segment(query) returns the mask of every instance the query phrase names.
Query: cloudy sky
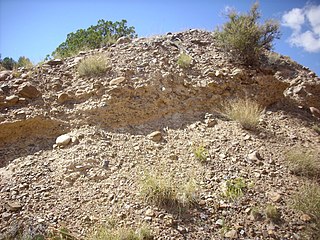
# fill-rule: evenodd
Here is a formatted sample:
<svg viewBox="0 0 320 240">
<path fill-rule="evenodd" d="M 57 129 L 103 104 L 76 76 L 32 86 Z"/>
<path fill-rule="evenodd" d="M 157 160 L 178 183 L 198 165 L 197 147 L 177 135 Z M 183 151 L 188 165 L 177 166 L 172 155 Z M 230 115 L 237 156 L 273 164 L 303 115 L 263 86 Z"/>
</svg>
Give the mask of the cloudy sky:
<svg viewBox="0 0 320 240">
<path fill-rule="evenodd" d="M 139 36 L 150 36 L 186 30 L 192 28 L 197 28 L 212 31 L 227 20 L 222 13 L 228 7 L 234 8 L 241 12 L 247 12 L 256 0 L 199 0 L 195 1 L 177 0 L 164 0 L 160 1 L 144 0 L 36 0 L 0 0 L 0 52 L 2 58 L 9 56 L 17 60 L 20 56 L 27 56 L 35 63 L 43 60 L 46 55 L 52 53 L 58 45 L 64 41 L 68 33 L 97 24 L 98 19 L 117 21 L 127 19 L 129 26 L 134 26 Z M 320 0 L 305 1 L 301 0 L 281 0 L 275 1 L 259 0 L 262 20 L 272 18 L 278 20 L 281 24 L 282 39 L 275 41 L 275 51 L 291 58 L 301 64 L 308 67 L 320 76 Z"/>
</svg>

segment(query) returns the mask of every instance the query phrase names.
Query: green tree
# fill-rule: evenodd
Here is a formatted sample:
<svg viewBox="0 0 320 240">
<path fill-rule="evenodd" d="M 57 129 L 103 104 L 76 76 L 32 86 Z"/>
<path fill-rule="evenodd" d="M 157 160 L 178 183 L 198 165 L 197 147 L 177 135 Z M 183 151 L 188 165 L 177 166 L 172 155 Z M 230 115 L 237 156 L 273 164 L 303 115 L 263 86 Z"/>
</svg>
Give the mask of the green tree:
<svg viewBox="0 0 320 240">
<path fill-rule="evenodd" d="M 268 20 L 263 24 L 259 24 L 258 21 L 261 17 L 260 13 L 258 10 L 259 6 L 256 2 L 247 14 L 239 14 L 234 11 L 230 11 L 227 15 L 229 21 L 223 25 L 223 29 L 217 29 L 215 33 L 217 40 L 224 49 L 231 53 L 234 58 L 247 65 L 253 65 L 259 62 L 259 59 L 264 49 L 269 50 L 273 48 L 273 41 L 280 38 L 279 23 L 273 20 Z"/>
<path fill-rule="evenodd" d="M 26 56 L 23 56 L 19 57 L 19 58 L 17 63 L 18 67 L 22 67 L 29 68 L 33 66 L 33 65 L 29 58 L 25 57 Z"/>
<path fill-rule="evenodd" d="M 124 36 L 137 37 L 134 27 L 127 27 L 127 21 L 123 20 L 119 22 L 106 21 L 102 19 L 99 20 L 97 25 L 88 27 L 87 29 L 80 29 L 75 32 L 69 33 L 67 36 L 67 40 L 60 44 L 52 54 L 52 56 L 57 57 L 62 57 L 62 58 L 71 56 L 77 53 L 82 50 L 93 49 L 98 48 L 113 42 L 118 38 Z"/>
<path fill-rule="evenodd" d="M 1 63 L 4 68 L 8 70 L 13 70 L 13 69 L 16 65 L 17 64 L 16 61 L 15 62 L 13 58 L 5 57 L 2 61 Z"/>
</svg>

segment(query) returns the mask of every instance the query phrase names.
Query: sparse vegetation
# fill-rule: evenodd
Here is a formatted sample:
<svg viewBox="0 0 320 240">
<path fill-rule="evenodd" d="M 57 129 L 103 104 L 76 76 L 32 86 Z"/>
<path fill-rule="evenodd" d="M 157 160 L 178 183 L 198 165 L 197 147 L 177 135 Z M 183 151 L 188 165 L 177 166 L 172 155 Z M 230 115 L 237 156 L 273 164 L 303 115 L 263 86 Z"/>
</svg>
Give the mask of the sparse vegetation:
<svg viewBox="0 0 320 240">
<path fill-rule="evenodd" d="M 247 185 L 243 178 L 236 178 L 234 179 L 230 179 L 225 182 L 224 183 L 222 187 L 224 196 L 228 198 L 229 199 L 235 199 L 243 195 L 243 191 L 246 187 L 247 189 Z"/>
<path fill-rule="evenodd" d="M 185 184 L 178 184 L 172 177 L 160 175 L 159 173 L 147 173 L 141 180 L 140 189 L 141 189 L 140 193 L 143 198 L 149 203 L 154 204 L 161 207 L 169 207 L 188 208 L 196 202 L 196 198 L 197 184 L 193 178 L 189 179 Z"/>
<path fill-rule="evenodd" d="M 267 205 L 265 209 L 265 213 L 268 219 L 269 219 L 273 222 L 278 222 L 280 220 L 281 216 L 281 214 L 277 208 L 273 205 L 269 205 L 271 204 Z"/>
<path fill-rule="evenodd" d="M 103 55 L 99 54 L 91 56 L 90 56 L 85 59 L 79 63 L 78 68 L 78 72 L 80 76 L 98 76 L 103 74 L 110 69 L 109 62 L 107 58 Z"/>
<path fill-rule="evenodd" d="M 320 134 L 320 125 L 318 125 L 314 124 L 312 127 L 313 130 L 319 134 Z"/>
<path fill-rule="evenodd" d="M 192 61 L 192 57 L 190 56 L 185 53 L 181 53 L 179 56 L 178 61 L 177 60 L 178 65 L 182 68 L 186 68 L 190 67 L 191 61 Z"/>
<path fill-rule="evenodd" d="M 103 227 L 99 229 L 88 239 L 93 240 L 152 240 L 153 236 L 151 232 L 148 228 L 144 227 L 137 229 L 136 231 L 132 229 L 128 228 L 109 228 Z"/>
<path fill-rule="evenodd" d="M 309 237 L 311 237 L 307 239 L 320 239 L 320 200 L 319 202 L 320 196 L 320 187 L 319 185 L 315 183 L 310 183 L 312 184 L 305 185 L 293 196 L 292 200 L 293 204 L 293 208 L 302 212 L 308 215 L 312 218 L 313 223 L 308 226 L 305 233 Z"/>
<path fill-rule="evenodd" d="M 225 104 L 224 105 L 224 111 L 227 116 L 231 119 L 239 122 L 245 130 L 246 129 L 251 130 L 256 129 L 259 122 L 259 120 L 263 111 L 263 108 L 256 102 L 252 100 L 245 98 L 247 99 L 241 99 L 231 100 Z"/>
<path fill-rule="evenodd" d="M 267 20 L 263 25 L 259 25 L 260 14 L 258 10 L 258 5 L 256 2 L 252 7 L 249 13 L 245 14 L 240 14 L 235 11 L 230 11 L 227 15 L 229 22 L 225 23 L 222 29 L 218 29 L 215 33 L 215 35 L 218 41 L 223 48 L 231 53 L 233 57 L 239 60 L 245 64 L 250 65 L 257 64 L 261 55 L 262 55 L 264 49 L 268 50 L 272 49 L 272 44 L 274 40 L 280 38 L 279 25 L 280 24 L 273 20 Z"/>
<path fill-rule="evenodd" d="M 307 151 L 303 149 L 293 149 L 289 151 L 288 151 L 285 156 L 287 164 L 292 172 L 293 173 L 297 175 L 315 178 L 320 176 L 320 159 L 318 153 L 315 151 L 311 151 L 309 150 Z"/>
<path fill-rule="evenodd" d="M 195 158 L 201 162 L 206 162 L 208 155 L 208 150 L 202 145 L 197 146 L 199 147 L 194 147 L 193 151 Z"/>
</svg>

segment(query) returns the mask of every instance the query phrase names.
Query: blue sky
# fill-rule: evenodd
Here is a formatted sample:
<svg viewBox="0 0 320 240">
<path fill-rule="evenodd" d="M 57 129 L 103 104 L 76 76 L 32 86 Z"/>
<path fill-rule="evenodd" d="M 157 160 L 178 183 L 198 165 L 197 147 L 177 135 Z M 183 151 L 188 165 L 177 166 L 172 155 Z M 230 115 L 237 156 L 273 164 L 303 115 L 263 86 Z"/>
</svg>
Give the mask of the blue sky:
<svg viewBox="0 0 320 240">
<path fill-rule="evenodd" d="M 134 26 L 139 37 L 163 34 L 167 32 L 176 32 L 193 28 L 197 28 L 211 31 L 227 20 L 222 14 L 226 8 L 232 7 L 241 12 L 247 12 L 255 0 L 199 0 L 195 1 L 177 0 L 148 1 L 144 0 L 115 0 L 111 1 L 93 0 L 89 1 L 79 0 L 0 0 L 0 51 L 2 58 L 9 56 L 16 60 L 21 56 L 27 56 L 35 63 L 43 60 L 46 55 L 52 53 L 58 45 L 64 41 L 68 33 L 97 24 L 98 19 L 117 21 L 126 19 L 129 26 Z M 301 64 L 306 66 L 320 75 L 320 1 L 286 0 L 271 1 L 265 0 L 260 0 L 260 8 L 262 15 L 262 19 L 275 18 L 282 23 L 281 27 L 282 37 L 275 42 L 275 51 L 279 53 L 290 57 Z"/>
</svg>

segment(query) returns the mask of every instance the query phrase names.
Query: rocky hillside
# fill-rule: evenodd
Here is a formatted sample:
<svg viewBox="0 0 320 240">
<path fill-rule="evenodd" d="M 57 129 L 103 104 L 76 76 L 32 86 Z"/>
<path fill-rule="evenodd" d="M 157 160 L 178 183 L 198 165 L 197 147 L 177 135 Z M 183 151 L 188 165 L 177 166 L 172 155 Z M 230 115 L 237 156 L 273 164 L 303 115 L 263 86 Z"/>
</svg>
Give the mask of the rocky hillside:
<svg viewBox="0 0 320 240">
<path fill-rule="evenodd" d="M 51 60 L 30 70 L 6 71 L 0 73 L 0 213 L 2 217 L 0 225 L 0 239 L 18 239 L 19 234 L 33 236 L 67 228 L 75 239 L 88 239 L 93 230 L 113 219 L 117 226 L 136 229 L 142 225 L 148 226 L 156 239 L 300 239 L 310 220 L 302 213 L 293 209 L 290 204 L 291 198 L 308 179 L 293 175 L 285 161 L 285 153 L 291 149 L 318 149 L 320 141 L 319 134 L 311 127 L 319 124 L 320 94 L 320 80 L 313 72 L 288 58 L 272 52 L 267 52 L 260 67 L 246 67 L 238 64 L 225 52 L 218 48 L 212 33 L 199 30 L 183 32 L 148 38 L 129 39 L 121 37 L 116 44 L 100 49 L 79 53 L 77 57 Z M 166 176 L 174 186 L 182 186 L 191 180 L 195 183 L 194 200 L 190 206 L 167 208 L 147 201 L 141 191 L 143 180 L 148 174 Z M 245 131 L 239 123 L 227 119 L 221 112 L 221 107 L 228 98 L 252 98 L 266 108 L 256 131 Z M 100 54 L 109 58 L 107 73 L 98 77 L 81 77 L 76 68 L 87 56 Z M 241 181 L 244 186 L 239 197 L 230 199 L 223 195 L 223 185 L 235 179 Z M 193 59 L 188 67 L 183 67 L 177 63 L 182 51 Z M 278 221 L 274 221 L 265 211 L 272 205 L 280 215 Z M 204 149 L 204 158 L 200 162 L 194 150 L 197 146 Z"/>
</svg>

